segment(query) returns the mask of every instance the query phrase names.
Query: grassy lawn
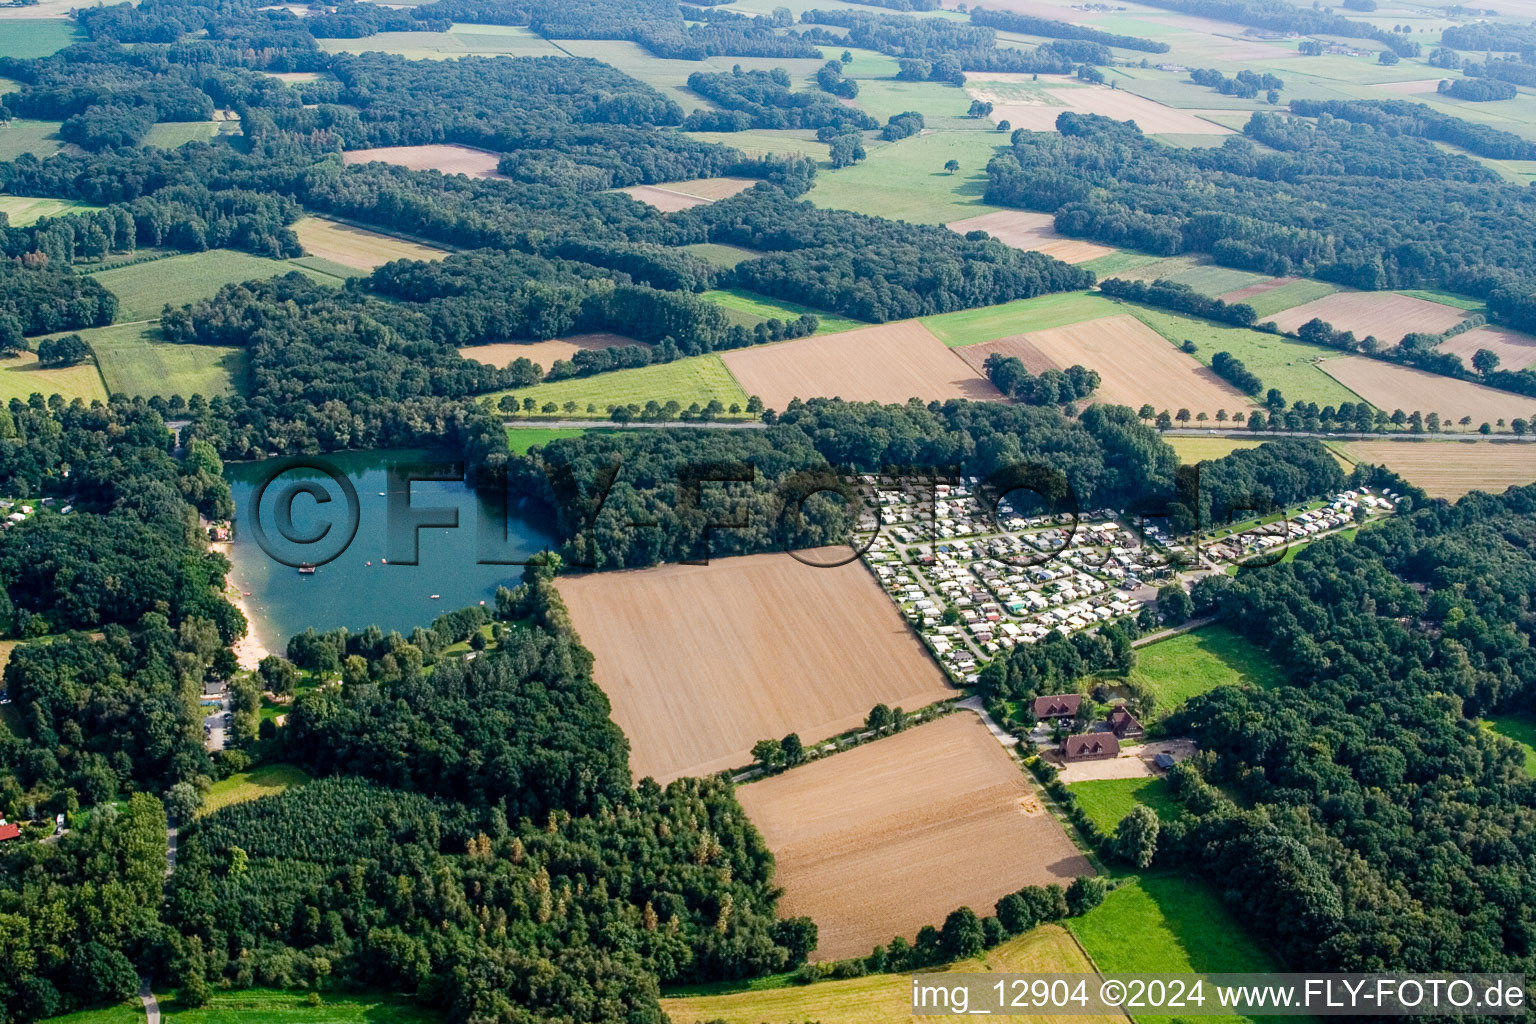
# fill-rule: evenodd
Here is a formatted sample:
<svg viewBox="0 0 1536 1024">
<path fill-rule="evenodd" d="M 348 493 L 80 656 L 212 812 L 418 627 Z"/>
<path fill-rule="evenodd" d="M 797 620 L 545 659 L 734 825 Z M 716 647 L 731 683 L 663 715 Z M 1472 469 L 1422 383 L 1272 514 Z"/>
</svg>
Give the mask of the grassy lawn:
<svg viewBox="0 0 1536 1024">
<path fill-rule="evenodd" d="M 1131 270 L 1162 261 L 1163 257 L 1134 252 L 1115 252 L 1077 265 L 1094 273 L 1099 279 L 1122 275 Z"/>
<path fill-rule="evenodd" d="M 804 155 L 823 162 L 827 158 L 828 146 L 816 140 L 814 131 L 799 129 L 751 129 L 739 132 L 691 132 L 683 133 L 694 139 L 736 148 L 751 156 L 778 155 Z M 699 104 L 699 98 L 687 90 L 683 90 L 694 97 L 694 105 Z"/>
<path fill-rule="evenodd" d="M 237 773 L 215 783 L 209 788 L 199 815 L 210 814 L 224 807 L 282 793 L 289 788 L 306 784 L 311 778 L 303 769 L 290 764 L 278 763 L 255 768 L 247 772 Z"/>
<path fill-rule="evenodd" d="M 1185 255 L 1165 259 L 1142 265 L 1123 275 L 1127 278 L 1141 280 L 1167 280 L 1186 285 L 1202 294 L 1214 297 L 1269 280 L 1267 275 L 1224 267 L 1210 262 L 1203 257 Z"/>
<path fill-rule="evenodd" d="M 49 1018 L 50 1024 L 133 1024 L 144 1021 L 146 1017 L 142 1004 L 136 999 L 115 1006 L 81 1011 L 60 1016 Z"/>
<path fill-rule="evenodd" d="M 558 428 L 514 427 L 507 430 L 508 444 L 512 451 L 518 454 L 526 454 L 531 447 L 545 445 L 551 441 L 563 438 L 579 437 L 588 431 L 583 428 Z"/>
<path fill-rule="evenodd" d="M 1338 286 L 1325 282 L 1306 278 L 1302 278 L 1242 301 L 1254 308 L 1261 321 L 1284 310 L 1323 298 L 1340 290 Z"/>
<path fill-rule="evenodd" d="M 226 249 L 216 249 L 205 252 L 182 254 L 139 264 L 98 271 L 93 275 L 98 282 L 118 296 L 120 303 L 117 319 L 122 324 L 158 317 L 166 304 L 177 306 L 210 297 L 226 284 L 269 278 L 297 270 L 323 283 L 336 284 L 336 278 L 287 261 L 275 260 Z"/>
<path fill-rule="evenodd" d="M 677 1024 L 692 1024 L 699 1021 L 720 1021 L 729 1024 L 796 1024 L 803 1021 L 816 1021 L 822 1024 L 882 1024 L 911 1018 L 911 982 L 908 974 L 879 974 L 861 978 L 733 992 L 729 994 L 663 998 L 662 1007 Z M 1066 973 L 1089 972 L 1094 968 L 1071 938 L 1059 925 L 1045 925 L 1004 943 L 976 958 L 932 971 L 1031 973 Z M 1073 1019 L 1086 1024 L 1106 1024 L 1108 1018 L 1084 1017 Z M 988 913 L 991 908 L 974 908 L 979 913 Z"/>
<path fill-rule="evenodd" d="M 1213 625 L 1169 638 L 1136 650 L 1136 665 L 1129 674 L 1129 678 L 1150 688 L 1156 696 L 1159 713 L 1166 713 L 1194 696 L 1222 686 L 1248 684 L 1267 689 L 1284 683 L 1283 672 L 1267 653 L 1225 626 Z"/>
<path fill-rule="evenodd" d="M 42 217 L 54 217 L 72 213 L 92 211 L 101 208 L 78 201 L 6 195 L 0 197 L 0 213 L 6 214 L 12 227 L 30 226 Z"/>
<path fill-rule="evenodd" d="M 348 995 L 339 993 L 322 993 L 319 1006 L 308 1006 L 306 993 L 253 989 L 241 991 L 212 993 L 208 1006 L 196 1009 L 183 1009 L 174 1001 L 161 1003 L 163 1018 L 167 1024 L 314 1024 L 436 1024 L 442 1017 L 397 997 Z"/>
<path fill-rule="evenodd" d="M 1482 311 L 1486 304 L 1481 300 L 1459 295 L 1449 292 L 1432 289 L 1399 290 L 1398 294 L 1409 296 L 1447 305 L 1470 312 Z"/>
<path fill-rule="evenodd" d="M 3 31 L 0 35 L 0 56 L 24 59 L 35 59 L 48 56 L 66 47 L 80 38 L 73 24 L 67 20 L 35 18 L 6 19 L 3 25 Z"/>
<path fill-rule="evenodd" d="M 1007 141 L 1007 134 L 978 130 L 936 132 L 869 149 L 867 159 L 850 167 L 818 172 L 815 185 L 806 197 L 818 207 L 840 209 L 914 223 L 940 224 L 996 211 L 981 201 L 987 185 L 986 164 Z M 943 169 L 951 158 L 960 164 L 960 170 L 952 175 Z"/>
<path fill-rule="evenodd" d="M 235 381 L 242 369 L 243 351 L 235 347 L 176 344 L 163 341 L 155 324 L 121 324 L 120 325 L 78 332 L 91 346 L 96 355 L 101 375 L 109 392 L 144 397 L 180 395 L 187 397 L 197 394 L 208 398 L 236 393 Z"/>
<path fill-rule="evenodd" d="M 733 402 L 745 407 L 748 397 L 717 355 L 710 354 L 647 366 L 558 381 L 491 395 L 493 403 L 503 394 L 514 394 L 519 401 L 529 397 L 537 403 L 533 415 L 581 418 L 607 417 L 609 406 L 635 404 L 643 407 L 652 398 L 663 405 L 670 400 L 677 400 L 686 410 L 694 401 L 705 407 L 711 399 L 717 399 L 728 408 Z M 552 414 L 539 411 L 548 401 L 561 408 Z M 569 401 L 576 402 L 574 410 L 568 411 L 562 407 Z M 591 413 L 586 407 L 590 404 L 596 407 Z M 736 418 L 747 418 L 744 412 Z"/>
<path fill-rule="evenodd" d="M 731 322 L 750 327 L 771 318 L 790 320 L 807 313 L 815 315 L 820 322 L 817 334 L 835 333 L 870 326 L 863 322 L 783 300 L 763 296 L 741 289 L 705 291 L 700 297 L 724 307 Z"/>
<path fill-rule="evenodd" d="M 1193 464 L 1205 460 L 1221 458 L 1236 450 L 1258 447 L 1262 442 L 1258 440 L 1250 440 L 1220 437 L 1205 438 L 1188 436 L 1168 436 L 1163 439 L 1175 450 L 1182 463 Z"/>
<path fill-rule="evenodd" d="M 917 82 L 899 81 L 893 77 L 864 79 L 859 82 L 859 94 L 854 103 L 883 125 L 890 117 L 914 110 L 923 114 L 926 129 L 933 131 L 980 129 L 985 130 L 992 128 L 991 119 L 972 119 L 966 115 L 973 98 L 962 87 L 936 82 Z M 1003 145 L 1007 143 L 1007 133 L 994 133 Z"/>
<path fill-rule="evenodd" d="M 1208 885 L 1189 877 L 1149 876 L 1128 882 L 1115 889 L 1098 908 L 1079 918 L 1069 919 L 1066 924 L 1104 973 L 1211 973 L 1274 972 L 1279 965 L 1250 938 Z M 1233 1021 L 1247 1019 L 1236 1015 L 1201 1017 L 1201 1021 Z M 1137 1022 L 1177 1019 L 1136 1014 Z"/>
<path fill-rule="evenodd" d="M 62 122 L 18 118 L 0 125 L 0 160 L 11 161 L 23 154 L 31 154 L 41 159 L 55 154 L 62 144 L 56 135 Z"/>
<path fill-rule="evenodd" d="M 1323 371 L 1314 360 L 1332 354 L 1335 350 L 1303 343 L 1294 339 L 1241 328 L 1223 326 L 1150 307 L 1126 303 L 1115 311 L 1133 314 L 1176 346 L 1189 339 L 1198 346 L 1193 357 L 1208 367 L 1215 352 L 1228 351 L 1260 378 L 1265 388 L 1278 387 L 1288 402 L 1299 399 L 1317 402 L 1319 406 L 1361 401 L 1360 397 Z"/>
<path fill-rule="evenodd" d="M 1105 833 L 1112 833 L 1120 820 L 1138 804 L 1149 806 L 1164 821 L 1170 821 L 1182 814 L 1182 808 L 1173 796 L 1166 778 L 1151 776 L 1131 779 L 1096 780 L 1074 783 L 1068 786 L 1091 820 Z"/>
<path fill-rule="evenodd" d="M 760 257 L 761 253 L 746 248 L 720 243 L 696 243 L 681 247 L 685 250 L 713 266 L 721 268 L 733 267 L 746 260 Z"/>
<path fill-rule="evenodd" d="M 94 400 L 105 401 L 107 396 L 100 374 L 95 364 L 89 361 L 74 366 L 57 368 L 39 368 L 35 354 L 24 353 L 13 357 L 0 358 L 0 402 L 9 402 L 13 397 L 25 401 L 35 392 L 47 396 L 57 393 L 68 400 L 78 397 L 88 403 Z"/>
<path fill-rule="evenodd" d="M 173 149 L 191 142 L 208 140 L 219 134 L 219 124 L 211 121 L 199 121 L 195 122 L 167 122 L 154 124 L 144 137 L 142 144 L 167 149 Z"/>
<path fill-rule="evenodd" d="M 1536 777 L 1536 716 L 1518 713 L 1487 718 L 1483 721 L 1486 728 L 1518 744 L 1523 750 L 1525 757 L 1525 769 L 1529 776 Z"/>
<path fill-rule="evenodd" d="M 1086 292 L 1068 292 L 1047 295 L 991 306 L 936 315 L 922 319 L 923 324 L 947 345 L 954 347 L 994 340 L 1018 334 L 1063 326 L 1101 317 L 1123 314 L 1126 308 L 1098 295 Z"/>
</svg>

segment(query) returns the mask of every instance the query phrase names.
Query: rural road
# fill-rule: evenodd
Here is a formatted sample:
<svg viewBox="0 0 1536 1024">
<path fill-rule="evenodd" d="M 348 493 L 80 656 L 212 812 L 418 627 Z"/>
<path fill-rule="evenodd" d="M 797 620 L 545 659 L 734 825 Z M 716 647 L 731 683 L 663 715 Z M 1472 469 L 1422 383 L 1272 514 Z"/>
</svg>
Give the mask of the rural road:
<svg viewBox="0 0 1536 1024">
<path fill-rule="evenodd" d="M 1389 441 L 1405 443 L 1432 442 L 1536 443 L 1536 436 L 1518 436 L 1510 434 L 1487 435 L 1471 432 L 1433 434 L 1429 433 L 1379 433 L 1300 431 L 1278 431 L 1214 430 L 1194 428 L 1170 428 L 1159 432 L 1164 436 L 1201 437 L 1263 441 L 1280 437 L 1300 437 L 1339 440 L 1356 440 Z"/>
<path fill-rule="evenodd" d="M 766 429 L 767 425 L 759 420 L 707 421 L 630 421 L 622 423 L 604 419 L 578 420 L 574 419 L 541 418 L 537 419 L 504 419 L 504 425 L 510 427 L 572 429 L 728 429 L 739 430 Z"/>
<path fill-rule="evenodd" d="M 975 712 L 997 741 L 1005 748 L 1017 747 L 1019 740 L 998 725 L 985 710 L 982 700 L 979 696 L 973 696 L 957 702 L 956 707 Z"/>
<path fill-rule="evenodd" d="M 152 990 L 150 976 L 141 976 L 141 986 L 139 995 L 146 1014 L 147 1024 L 160 1024 L 161 1018 L 157 999 Z"/>
</svg>

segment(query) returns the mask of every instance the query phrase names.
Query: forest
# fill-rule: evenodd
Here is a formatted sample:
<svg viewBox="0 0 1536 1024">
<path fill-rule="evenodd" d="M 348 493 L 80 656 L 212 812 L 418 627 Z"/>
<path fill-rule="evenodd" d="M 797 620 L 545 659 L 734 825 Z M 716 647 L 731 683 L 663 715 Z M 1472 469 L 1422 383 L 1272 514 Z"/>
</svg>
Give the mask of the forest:
<svg viewBox="0 0 1536 1024">
<path fill-rule="evenodd" d="M 1009 11 L 996 11 L 977 6 L 969 12 L 971 20 L 975 24 L 999 30 L 1056 39 L 1074 39 L 1095 43 L 1100 45 L 1153 53 L 1166 53 L 1170 48 L 1167 43 L 1102 31 L 1078 24 L 1026 15 Z"/>
</svg>

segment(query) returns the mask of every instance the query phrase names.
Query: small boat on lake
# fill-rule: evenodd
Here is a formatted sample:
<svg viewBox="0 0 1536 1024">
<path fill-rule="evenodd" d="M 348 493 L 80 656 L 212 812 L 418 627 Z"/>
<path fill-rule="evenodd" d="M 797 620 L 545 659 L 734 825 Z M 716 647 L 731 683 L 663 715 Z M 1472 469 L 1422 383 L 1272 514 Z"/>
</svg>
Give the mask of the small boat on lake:
<svg viewBox="0 0 1536 1024">
<path fill-rule="evenodd" d="M 298 570 L 299 574 L 304 575 L 310 575 L 315 574 L 316 569 L 315 565 L 308 563 L 303 563 L 299 565 Z"/>
</svg>

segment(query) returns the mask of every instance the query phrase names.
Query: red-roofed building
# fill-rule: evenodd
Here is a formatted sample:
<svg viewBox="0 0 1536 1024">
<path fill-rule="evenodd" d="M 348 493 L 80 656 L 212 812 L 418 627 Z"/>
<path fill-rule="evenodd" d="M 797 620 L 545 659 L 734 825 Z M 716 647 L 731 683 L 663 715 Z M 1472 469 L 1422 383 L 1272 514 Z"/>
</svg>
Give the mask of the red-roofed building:
<svg viewBox="0 0 1536 1024">
<path fill-rule="evenodd" d="M 1075 717 L 1083 699 L 1081 694 L 1065 694 L 1038 697 L 1034 699 L 1033 710 L 1037 720 L 1044 720 Z"/>
<path fill-rule="evenodd" d="M 1065 761 L 1072 762 L 1113 758 L 1119 755 L 1119 742 L 1113 734 L 1105 732 L 1098 732 L 1068 736 L 1062 742 L 1060 750 Z"/>
<path fill-rule="evenodd" d="M 1119 739 L 1135 738 L 1144 735 L 1145 731 L 1138 719 L 1128 710 L 1123 706 L 1116 706 L 1106 715 L 1106 726 Z"/>
<path fill-rule="evenodd" d="M 0 824 L 0 841 L 5 841 L 20 838 L 21 834 L 20 827 L 15 824 Z"/>
</svg>

